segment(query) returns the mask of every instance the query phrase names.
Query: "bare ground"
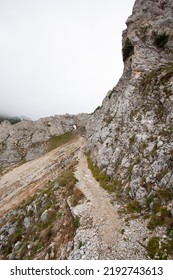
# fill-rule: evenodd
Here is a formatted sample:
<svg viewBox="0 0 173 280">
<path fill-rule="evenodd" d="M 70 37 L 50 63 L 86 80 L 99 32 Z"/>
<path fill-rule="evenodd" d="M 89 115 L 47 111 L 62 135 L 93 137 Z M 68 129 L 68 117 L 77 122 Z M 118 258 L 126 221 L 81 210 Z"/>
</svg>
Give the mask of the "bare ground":
<svg viewBox="0 0 173 280">
<path fill-rule="evenodd" d="M 86 197 L 90 202 L 90 207 L 87 211 L 93 222 L 94 227 L 98 228 L 98 232 L 100 239 L 108 245 L 111 246 L 115 245 L 117 239 L 120 226 L 120 221 L 117 212 L 111 203 L 108 194 L 104 189 L 100 187 L 99 183 L 95 180 L 92 174 L 87 165 L 86 157 L 81 153 L 79 163 L 75 175 L 78 180 L 77 187 L 83 192 Z"/>
<path fill-rule="evenodd" d="M 35 193 L 37 189 L 41 188 L 47 182 L 56 178 L 60 172 L 64 167 L 68 166 L 73 159 L 77 157 L 80 147 L 83 146 L 84 141 L 85 140 L 81 137 L 76 138 L 72 141 L 57 148 L 43 156 L 15 168 L 11 171 L 7 173 L 0 178 L 0 218 L 6 214 L 9 211 L 19 205 L 22 201 Z"/>
</svg>

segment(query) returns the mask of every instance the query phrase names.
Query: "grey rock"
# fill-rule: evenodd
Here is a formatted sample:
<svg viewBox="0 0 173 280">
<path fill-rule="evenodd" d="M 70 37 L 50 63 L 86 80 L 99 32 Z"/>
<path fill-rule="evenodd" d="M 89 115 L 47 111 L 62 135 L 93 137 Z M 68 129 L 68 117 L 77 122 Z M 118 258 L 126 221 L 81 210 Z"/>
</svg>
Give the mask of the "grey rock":
<svg viewBox="0 0 173 280">
<path fill-rule="evenodd" d="M 37 146 L 39 147 L 31 148 L 29 149 L 26 154 L 25 160 L 28 161 L 32 160 L 44 154 L 45 154 L 46 150 L 46 146 L 43 144 L 41 145 Z"/>
<path fill-rule="evenodd" d="M 48 218 L 48 210 L 45 210 L 42 214 L 40 218 L 42 222 L 46 223 L 46 222 Z"/>
<path fill-rule="evenodd" d="M 18 250 L 21 244 L 21 242 L 19 240 L 16 244 L 15 242 L 14 249 L 14 250 Z"/>
<path fill-rule="evenodd" d="M 5 235 L 1 234 L 0 237 L 0 241 L 3 241 L 5 239 Z"/>
<path fill-rule="evenodd" d="M 47 141 L 53 136 L 58 136 L 63 134 L 69 132 L 73 131 L 73 125 L 77 125 L 77 131 L 81 132 L 85 132 L 85 127 L 91 114 L 83 114 L 73 115 L 67 114 L 65 115 L 56 115 L 52 117 L 43 118 L 37 121 L 23 120 L 16 124 L 12 125 L 7 122 L 2 122 L 0 125 L 0 163 L 5 166 L 12 164 L 17 163 L 24 159 L 28 161 L 32 160 L 46 153 L 47 151 Z"/>
<path fill-rule="evenodd" d="M 13 260 L 14 258 L 14 254 L 12 253 L 11 252 L 8 256 L 8 260 Z"/>
<path fill-rule="evenodd" d="M 30 226 L 31 222 L 29 217 L 25 217 L 23 223 L 24 227 L 27 228 Z"/>
<path fill-rule="evenodd" d="M 11 235 L 14 233 L 15 233 L 16 230 L 16 226 L 11 226 L 8 230 L 8 234 Z"/>
</svg>

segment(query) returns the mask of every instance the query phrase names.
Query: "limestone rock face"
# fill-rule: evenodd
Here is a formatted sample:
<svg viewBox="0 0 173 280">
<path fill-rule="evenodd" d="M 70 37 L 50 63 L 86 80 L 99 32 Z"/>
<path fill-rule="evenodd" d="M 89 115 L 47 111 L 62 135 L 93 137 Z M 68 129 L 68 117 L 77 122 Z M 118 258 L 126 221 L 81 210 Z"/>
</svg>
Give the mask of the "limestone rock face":
<svg viewBox="0 0 173 280">
<path fill-rule="evenodd" d="M 65 115 L 56 115 L 52 117 L 43 118 L 37 121 L 25 120 L 13 125 L 11 125 L 9 121 L 3 121 L 0 125 L 0 164 L 6 166 L 10 164 L 17 163 L 22 160 L 31 160 L 46 153 L 46 143 L 52 136 L 56 136 L 64 134 L 73 131 L 73 126 L 76 125 L 78 131 L 84 131 L 88 120 L 90 116 L 89 114 L 85 114 L 71 115 L 67 114 Z"/>
<path fill-rule="evenodd" d="M 173 4 L 172 0 L 163 1 L 163 0 L 154 1 L 136 0 L 132 14 L 127 21 L 127 29 L 123 32 L 122 47 L 122 51 L 124 63 L 124 72 L 118 83 L 112 90 L 108 92 L 100 108 L 96 109 L 89 121 L 87 125 L 87 144 L 86 149 L 91 155 L 92 160 L 97 164 L 100 169 L 105 171 L 114 179 L 116 178 L 122 188 L 122 197 L 124 200 L 128 198 L 139 201 L 141 205 L 146 205 L 148 197 L 155 195 L 159 190 L 172 190 L 173 186 L 173 79 Z"/>
</svg>

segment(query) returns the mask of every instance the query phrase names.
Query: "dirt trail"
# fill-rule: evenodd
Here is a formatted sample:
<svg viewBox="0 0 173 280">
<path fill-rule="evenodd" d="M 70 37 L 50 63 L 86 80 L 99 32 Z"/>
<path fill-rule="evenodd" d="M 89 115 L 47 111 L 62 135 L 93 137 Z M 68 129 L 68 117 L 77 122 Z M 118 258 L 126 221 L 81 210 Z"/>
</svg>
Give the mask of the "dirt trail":
<svg viewBox="0 0 173 280">
<path fill-rule="evenodd" d="M 93 226 L 98 229 L 99 238 L 108 245 L 111 246 L 115 245 L 117 239 L 120 226 L 120 222 L 118 219 L 118 215 L 115 209 L 111 203 L 110 204 L 110 199 L 108 193 L 104 189 L 100 187 L 99 183 L 95 180 L 91 172 L 88 167 L 87 163 L 86 158 L 82 152 L 80 154 L 80 159 L 75 173 L 76 177 L 79 181 L 76 186 L 83 192 L 86 197 L 90 202 L 91 205 L 89 209 L 87 214 L 91 217 L 93 222 Z"/>
<path fill-rule="evenodd" d="M 98 237 L 99 240 L 111 247 L 115 246 L 120 226 L 120 222 L 118 219 L 118 215 L 110 200 L 108 193 L 100 187 L 98 182 L 94 178 L 91 172 L 88 168 L 87 162 L 83 152 L 83 148 L 85 144 L 85 139 L 79 136 L 70 142 L 61 146 L 41 157 L 37 159 L 33 160 L 15 168 L 4 175 L 0 179 L 0 218 L 20 204 L 25 199 L 34 194 L 38 189 L 43 188 L 48 181 L 53 180 L 57 177 L 64 166 L 68 166 L 72 161 L 74 159 L 79 159 L 78 166 L 77 164 L 75 175 L 78 180 L 77 187 L 82 191 L 89 202 L 89 206 L 85 212 L 84 219 L 88 229 L 92 227 L 97 231 Z M 92 221 L 89 225 L 88 221 Z"/>
<path fill-rule="evenodd" d="M 0 218 L 4 215 L 9 211 L 14 208 L 30 195 L 34 194 L 37 189 L 42 187 L 50 180 L 54 180 L 58 175 L 62 168 L 70 163 L 73 159 L 77 157 L 80 147 L 84 145 L 84 138 L 78 136 L 78 138 L 76 138 L 72 141 L 59 147 L 55 149 L 43 156 L 37 159 L 33 160 L 13 169 L 13 170 L 7 173 L 0 178 Z"/>
</svg>

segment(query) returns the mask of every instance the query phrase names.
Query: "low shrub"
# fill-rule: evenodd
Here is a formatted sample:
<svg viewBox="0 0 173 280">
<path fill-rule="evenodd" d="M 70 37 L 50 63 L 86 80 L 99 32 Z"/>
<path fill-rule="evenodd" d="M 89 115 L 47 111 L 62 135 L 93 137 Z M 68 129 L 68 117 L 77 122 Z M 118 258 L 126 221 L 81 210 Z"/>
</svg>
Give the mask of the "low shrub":
<svg viewBox="0 0 173 280">
<path fill-rule="evenodd" d="M 125 62 L 134 52 L 134 48 L 129 38 L 127 38 L 122 49 L 123 61 Z"/>
<path fill-rule="evenodd" d="M 168 41 L 169 39 L 169 35 L 165 32 L 160 33 L 156 32 L 153 33 L 154 39 L 154 45 L 158 48 L 164 48 L 164 47 Z"/>
<path fill-rule="evenodd" d="M 151 237 L 148 242 L 146 247 L 148 254 L 151 259 L 163 260 L 167 260 L 168 258 L 168 256 L 172 256 L 173 254 L 173 241 L 168 239 L 164 240 L 162 240 L 158 237 Z"/>
<path fill-rule="evenodd" d="M 73 207 L 77 205 L 78 205 L 78 203 L 84 198 L 84 194 L 78 189 L 76 187 L 73 191 L 73 194 L 70 200 L 71 204 Z"/>
<path fill-rule="evenodd" d="M 140 213 L 141 211 L 141 207 L 139 203 L 139 201 L 135 200 L 133 200 L 127 204 L 127 209 L 128 213 L 134 213 L 135 212 Z"/>
<path fill-rule="evenodd" d="M 76 216 L 73 221 L 75 229 L 77 229 L 80 225 L 80 217 L 78 216 Z"/>
<path fill-rule="evenodd" d="M 94 165 L 91 159 L 89 154 L 87 154 L 87 158 L 88 166 L 92 173 L 95 179 L 99 182 L 100 186 L 110 192 L 116 191 L 115 190 L 115 185 L 112 183 L 111 178 L 109 175 L 107 175 L 106 171 L 100 171 L 97 165 L 96 164 Z"/>
<path fill-rule="evenodd" d="M 58 178 L 58 182 L 60 186 L 65 188 L 68 193 L 68 195 L 72 195 L 73 194 L 73 190 L 75 186 L 75 185 L 77 182 L 78 181 L 74 175 L 74 165 L 71 165 L 69 168 L 62 172 Z"/>
</svg>

